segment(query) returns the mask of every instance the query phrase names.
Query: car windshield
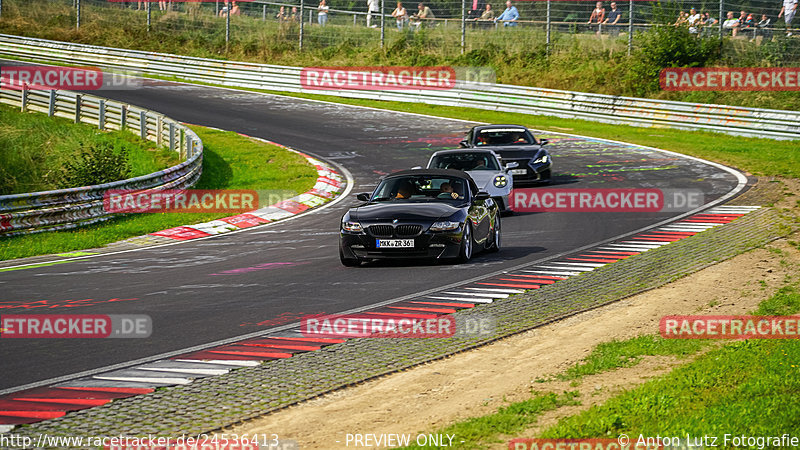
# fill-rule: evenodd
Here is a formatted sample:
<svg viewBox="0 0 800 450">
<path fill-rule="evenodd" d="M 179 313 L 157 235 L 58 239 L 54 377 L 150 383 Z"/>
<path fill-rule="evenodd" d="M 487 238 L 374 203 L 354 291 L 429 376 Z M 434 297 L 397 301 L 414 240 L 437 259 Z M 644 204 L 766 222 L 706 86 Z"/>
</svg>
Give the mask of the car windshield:
<svg viewBox="0 0 800 450">
<path fill-rule="evenodd" d="M 485 129 L 476 134 L 475 143 L 476 146 L 496 146 L 519 145 L 527 145 L 536 144 L 534 137 L 526 130 L 515 128 L 510 128 L 496 129 Z"/>
<path fill-rule="evenodd" d="M 465 171 L 486 170 L 496 171 L 500 170 L 497 160 L 492 153 L 484 152 L 465 152 L 463 153 L 446 153 L 435 156 L 430 163 L 429 168 L 454 169 Z"/>
<path fill-rule="evenodd" d="M 464 201 L 468 192 L 467 180 L 463 178 L 442 176 L 420 175 L 418 176 L 407 176 L 387 178 L 380 183 L 373 194 L 372 201 L 379 202 L 385 201 L 400 202 L 423 202 L 438 201 L 442 202 Z"/>
</svg>

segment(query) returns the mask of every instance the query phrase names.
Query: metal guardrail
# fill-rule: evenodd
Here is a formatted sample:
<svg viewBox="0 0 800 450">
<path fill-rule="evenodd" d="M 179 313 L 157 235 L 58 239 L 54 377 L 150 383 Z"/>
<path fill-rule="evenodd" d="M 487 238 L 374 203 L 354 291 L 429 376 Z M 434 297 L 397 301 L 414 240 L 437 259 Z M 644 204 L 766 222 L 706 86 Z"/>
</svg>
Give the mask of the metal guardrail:
<svg viewBox="0 0 800 450">
<path fill-rule="evenodd" d="M 357 90 L 314 90 L 313 93 L 345 97 L 423 103 L 552 116 L 628 125 L 714 131 L 735 135 L 781 139 L 800 139 L 800 116 L 797 112 L 789 111 L 664 101 L 498 84 L 477 84 L 470 86 L 460 81 L 455 88 L 446 90 L 414 90 L 392 91 Z M 300 80 L 301 68 L 199 58 L 86 45 L 0 34 L 0 55 L 66 65 L 94 65 L 110 69 L 181 78 L 186 80 L 230 86 L 289 92 L 309 92 L 302 87 Z"/>
<path fill-rule="evenodd" d="M 103 210 L 103 196 L 107 190 L 135 189 L 145 192 L 153 190 L 188 188 L 196 183 L 202 171 L 203 144 L 199 137 L 191 130 L 173 119 L 149 110 L 99 97 L 66 91 L 46 90 L 21 90 L 1 89 L 0 94 L 0 103 L 19 107 L 24 111 L 34 111 L 93 125 L 105 130 L 116 130 L 127 129 L 146 139 L 179 152 L 184 162 L 164 170 L 133 178 L 104 184 L 58 190 L 0 196 L 0 237 L 66 229 L 87 225 L 109 219 L 112 215 Z"/>
</svg>

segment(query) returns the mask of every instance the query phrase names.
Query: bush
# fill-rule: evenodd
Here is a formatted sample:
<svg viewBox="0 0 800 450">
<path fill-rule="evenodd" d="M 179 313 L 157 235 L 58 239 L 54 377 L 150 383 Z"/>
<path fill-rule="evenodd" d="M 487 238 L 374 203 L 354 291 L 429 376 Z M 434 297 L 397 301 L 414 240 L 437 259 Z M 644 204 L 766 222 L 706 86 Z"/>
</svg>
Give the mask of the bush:
<svg viewBox="0 0 800 450">
<path fill-rule="evenodd" d="M 702 37 L 689 33 L 688 29 L 683 27 L 659 26 L 647 32 L 638 34 L 636 39 L 640 44 L 635 53 L 626 84 L 634 91 L 634 95 L 644 96 L 659 89 L 659 74 L 662 69 L 670 67 L 705 67 L 720 59 L 721 43 L 719 38 L 715 36 Z"/>
<path fill-rule="evenodd" d="M 100 141 L 91 144 L 82 150 L 76 161 L 67 163 L 64 168 L 64 178 L 60 184 L 62 188 L 76 187 L 107 183 L 129 178 L 131 173 L 131 167 L 128 157 L 128 150 L 126 146 L 122 145 L 115 149 L 113 143 L 106 141 Z"/>
</svg>

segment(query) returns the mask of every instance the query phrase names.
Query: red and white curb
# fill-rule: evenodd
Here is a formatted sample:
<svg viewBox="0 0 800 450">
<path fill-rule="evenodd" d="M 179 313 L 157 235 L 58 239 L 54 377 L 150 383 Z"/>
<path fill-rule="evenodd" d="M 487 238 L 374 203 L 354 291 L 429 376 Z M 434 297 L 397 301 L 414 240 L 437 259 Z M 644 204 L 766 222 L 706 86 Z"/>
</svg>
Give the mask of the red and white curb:
<svg viewBox="0 0 800 450">
<path fill-rule="evenodd" d="M 339 196 L 346 187 L 346 182 L 341 174 L 325 162 L 301 152 L 274 142 L 241 134 L 246 137 L 280 147 L 286 150 L 303 156 L 317 171 L 318 177 L 312 189 L 289 199 L 252 211 L 203 223 L 181 226 L 149 234 L 179 241 L 196 239 L 230 232 L 265 224 L 284 219 L 329 202 Z"/>
<path fill-rule="evenodd" d="M 62 416 L 68 412 L 102 405 L 114 400 L 152 392 L 159 387 L 189 384 L 195 379 L 224 374 L 237 368 L 256 366 L 270 360 L 289 358 L 296 354 L 319 350 L 328 345 L 344 342 L 346 339 L 305 337 L 298 327 L 147 363 L 80 378 L 46 387 L 31 389 L 0 396 L 0 432 L 7 432 L 17 425 L 37 422 Z M 717 206 L 704 212 L 591 249 L 526 268 L 508 272 L 422 296 L 376 307 L 360 313 L 382 319 L 429 319 L 501 300 L 528 290 L 544 288 L 565 279 L 671 243 L 735 220 L 750 212 L 757 210 L 760 206 Z M 279 206 L 271 206 L 268 213 L 292 214 Z"/>
</svg>

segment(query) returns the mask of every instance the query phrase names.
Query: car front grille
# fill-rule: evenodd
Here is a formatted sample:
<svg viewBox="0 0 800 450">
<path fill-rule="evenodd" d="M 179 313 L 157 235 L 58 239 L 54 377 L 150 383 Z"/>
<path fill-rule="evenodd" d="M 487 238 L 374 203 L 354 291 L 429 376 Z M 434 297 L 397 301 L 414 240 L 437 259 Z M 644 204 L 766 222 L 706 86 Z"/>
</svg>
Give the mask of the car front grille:
<svg viewBox="0 0 800 450">
<path fill-rule="evenodd" d="M 399 225 L 395 227 L 395 232 L 397 236 L 404 237 L 414 236 L 418 234 L 422 231 L 422 225 L 416 225 L 410 224 L 412 225 Z"/>
<path fill-rule="evenodd" d="M 367 228 L 371 236 L 380 238 L 403 237 L 411 237 L 420 234 L 422 230 L 422 225 L 414 224 L 402 224 L 397 226 L 387 225 L 371 225 Z"/>
</svg>

